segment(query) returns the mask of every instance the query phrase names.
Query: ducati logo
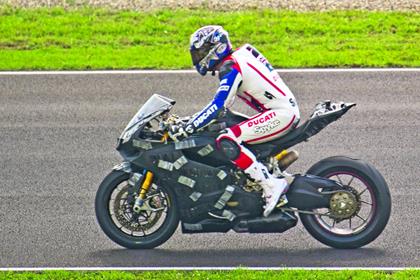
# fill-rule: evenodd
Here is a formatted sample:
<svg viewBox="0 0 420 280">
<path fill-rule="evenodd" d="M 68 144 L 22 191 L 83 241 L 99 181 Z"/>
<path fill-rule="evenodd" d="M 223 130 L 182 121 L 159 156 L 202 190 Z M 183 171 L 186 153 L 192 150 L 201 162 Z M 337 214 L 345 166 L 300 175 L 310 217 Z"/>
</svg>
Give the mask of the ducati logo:
<svg viewBox="0 0 420 280">
<path fill-rule="evenodd" d="M 215 104 L 214 104 L 209 108 L 200 116 L 193 122 L 194 126 L 197 127 L 202 123 L 214 112 L 218 109 L 217 105 Z"/>
<path fill-rule="evenodd" d="M 251 126 L 262 124 L 272 119 L 272 118 L 276 116 L 276 114 L 275 112 L 271 112 L 271 113 L 263 117 L 258 118 L 250 121 L 248 123 L 248 127 L 253 127 Z"/>
</svg>

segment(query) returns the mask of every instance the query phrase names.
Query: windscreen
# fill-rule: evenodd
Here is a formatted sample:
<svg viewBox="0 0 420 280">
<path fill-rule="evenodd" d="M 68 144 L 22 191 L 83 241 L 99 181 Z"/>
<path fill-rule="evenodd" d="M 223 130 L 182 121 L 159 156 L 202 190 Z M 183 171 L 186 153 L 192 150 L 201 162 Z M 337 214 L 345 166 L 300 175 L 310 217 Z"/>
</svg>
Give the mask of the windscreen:
<svg viewBox="0 0 420 280">
<path fill-rule="evenodd" d="M 176 102 L 166 97 L 156 94 L 154 94 L 147 100 L 145 104 L 141 107 L 128 124 L 125 130 L 125 131 L 131 128 L 132 126 L 156 113 L 156 112 L 169 110 L 173 105 Z"/>
</svg>

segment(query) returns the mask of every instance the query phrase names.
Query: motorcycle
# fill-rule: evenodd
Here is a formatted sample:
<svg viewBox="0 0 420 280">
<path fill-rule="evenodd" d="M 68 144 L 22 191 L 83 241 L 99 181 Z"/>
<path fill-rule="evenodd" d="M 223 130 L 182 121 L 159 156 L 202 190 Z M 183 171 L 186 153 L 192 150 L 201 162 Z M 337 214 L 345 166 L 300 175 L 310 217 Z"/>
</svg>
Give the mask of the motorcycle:
<svg viewBox="0 0 420 280">
<path fill-rule="evenodd" d="M 171 133 L 175 127 L 187 122 L 189 118 L 180 118 L 169 113 L 176 101 L 155 93 L 137 112 L 119 137 L 117 148 L 124 161 L 113 168 L 100 185 L 96 195 L 95 206 L 97 221 L 104 232 L 111 240 L 124 247 L 134 249 L 147 249 L 159 246 L 171 237 L 181 222 L 182 233 L 201 233 L 234 231 L 238 233 L 281 233 L 297 225 L 299 217 L 309 234 L 319 241 L 331 247 L 345 249 L 362 247 L 376 239 L 385 228 L 391 213 L 391 200 L 388 186 L 382 175 L 371 165 L 362 160 L 341 156 L 325 158 L 315 164 L 304 174 L 289 174 L 286 170 L 298 157 L 297 151 L 288 149 L 316 134 L 332 122 L 338 119 L 357 104 L 321 102 L 309 118 L 286 135 L 271 142 L 247 146 L 274 176 L 286 178 L 290 184 L 287 194 L 288 202 L 285 206 L 278 205 L 268 218 L 262 215 L 264 203 L 261 186 L 232 164 L 216 147 L 215 140 L 219 132 L 225 128 L 246 120 L 246 116 L 226 110 L 223 115 L 189 137 L 182 139 Z"/>
</svg>

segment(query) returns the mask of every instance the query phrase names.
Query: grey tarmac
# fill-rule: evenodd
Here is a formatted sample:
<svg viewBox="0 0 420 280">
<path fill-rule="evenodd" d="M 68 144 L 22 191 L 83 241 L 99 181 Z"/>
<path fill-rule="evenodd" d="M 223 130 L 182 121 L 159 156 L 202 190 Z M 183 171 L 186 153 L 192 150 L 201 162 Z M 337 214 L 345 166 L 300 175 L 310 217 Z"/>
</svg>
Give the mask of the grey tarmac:
<svg viewBox="0 0 420 280">
<path fill-rule="evenodd" d="M 280 73 L 295 95 L 302 113 L 302 120 L 308 117 L 317 102 L 327 99 L 358 103 L 357 107 L 305 143 L 295 146 L 302 156 L 289 170 L 302 173 L 318 160 L 333 155 L 345 155 L 366 160 L 376 166 L 385 177 L 390 187 L 393 204 L 391 219 L 383 234 L 369 246 L 354 250 L 339 250 L 328 248 L 311 237 L 300 225 L 282 234 L 239 234 L 232 232 L 225 234 L 182 235 L 179 230 L 168 242 L 156 249 L 143 251 L 127 250 L 116 245 L 103 234 L 96 222 L 94 210 L 95 192 L 102 179 L 120 159 L 115 147 L 117 137 L 140 105 L 153 93 L 160 93 L 177 100 L 174 112 L 180 115 L 192 114 L 206 105 L 217 88 L 217 78 L 209 76 L 202 79 L 198 74 L 118 74 L 64 75 L 0 75 L 0 267 L 39 267 L 132 266 L 141 267 L 248 266 L 397 267 L 420 267 L 420 164 L 420 71 L 402 72 L 306 72 Z M 237 100 L 236 109 L 251 113 Z"/>
</svg>

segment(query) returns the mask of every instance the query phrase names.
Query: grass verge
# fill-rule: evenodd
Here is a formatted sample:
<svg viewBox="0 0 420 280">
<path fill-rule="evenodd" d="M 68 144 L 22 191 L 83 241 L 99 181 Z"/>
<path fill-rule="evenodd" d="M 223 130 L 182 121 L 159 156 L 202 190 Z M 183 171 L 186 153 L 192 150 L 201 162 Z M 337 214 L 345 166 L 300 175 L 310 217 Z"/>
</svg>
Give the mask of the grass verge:
<svg viewBox="0 0 420 280">
<path fill-rule="evenodd" d="M 70 279 L 74 280 L 95 279 L 118 279 L 128 280 L 133 279 L 162 280 L 185 279 L 206 279 L 210 280 L 229 279 L 236 279 L 240 280 L 245 279 L 257 280 L 262 279 L 269 280 L 273 279 L 280 280 L 292 279 L 297 280 L 327 279 L 332 280 L 376 280 L 385 279 L 389 280 L 412 279 L 420 279 L 420 270 L 409 270 L 390 273 L 379 271 L 357 271 L 353 270 L 335 271 L 330 271 L 314 270 L 310 271 L 296 270 L 272 271 L 254 271 L 243 269 L 229 271 L 165 271 L 143 272 L 106 271 L 102 272 L 88 272 L 66 271 L 50 271 L 38 273 L 26 272 L 0 272 L 0 280 L 13 279 L 20 280 L 57 279 Z"/>
<path fill-rule="evenodd" d="M 221 24 L 228 30 L 235 47 L 247 42 L 261 50 L 274 66 L 283 68 L 296 67 L 416 67 L 420 65 L 420 13 L 404 12 L 378 12 L 356 11 L 311 12 L 303 13 L 287 11 L 258 10 L 226 12 L 221 12 L 198 10 L 164 10 L 152 12 L 116 11 L 88 8 L 65 10 L 61 8 L 45 9 L 14 9 L 4 6 L 0 10 L 0 70 L 71 69 L 171 69 L 192 68 L 188 50 L 189 36 L 198 27 L 209 24 Z"/>
</svg>

